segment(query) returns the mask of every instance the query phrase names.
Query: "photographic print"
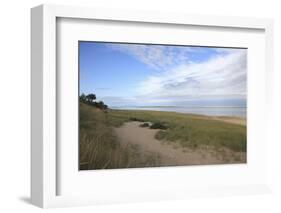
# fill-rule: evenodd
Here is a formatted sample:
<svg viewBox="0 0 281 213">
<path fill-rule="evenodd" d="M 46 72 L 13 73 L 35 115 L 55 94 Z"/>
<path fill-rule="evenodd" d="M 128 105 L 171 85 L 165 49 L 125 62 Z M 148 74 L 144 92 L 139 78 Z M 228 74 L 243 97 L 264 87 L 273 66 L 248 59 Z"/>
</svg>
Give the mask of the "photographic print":
<svg viewBox="0 0 281 213">
<path fill-rule="evenodd" d="M 246 163 L 247 155 L 247 48 L 215 47 L 155 44 L 119 43 L 107 42 L 79 41 L 79 170 L 135 168 L 200 165 L 229 164 Z"/>
</svg>

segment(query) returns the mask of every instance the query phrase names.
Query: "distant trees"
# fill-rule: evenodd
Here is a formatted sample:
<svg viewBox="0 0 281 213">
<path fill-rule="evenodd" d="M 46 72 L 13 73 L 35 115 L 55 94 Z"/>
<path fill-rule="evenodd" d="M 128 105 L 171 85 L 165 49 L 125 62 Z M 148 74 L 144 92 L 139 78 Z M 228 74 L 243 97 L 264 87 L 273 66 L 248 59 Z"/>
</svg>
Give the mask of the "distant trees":
<svg viewBox="0 0 281 213">
<path fill-rule="evenodd" d="M 83 93 L 82 93 L 79 98 L 80 102 L 86 103 L 86 95 Z"/>
<path fill-rule="evenodd" d="M 103 101 L 99 101 L 101 102 L 95 102 L 94 106 L 98 107 L 96 108 L 105 109 L 103 110 L 108 109 L 108 106 L 106 104 L 105 105 Z"/>
<path fill-rule="evenodd" d="M 83 93 L 82 93 L 79 98 L 80 102 L 93 106 L 100 109 L 104 110 L 108 109 L 108 106 L 102 101 L 97 102 L 95 101 L 96 99 L 96 95 L 92 93 L 91 93 L 87 95 L 86 95 Z"/>
<path fill-rule="evenodd" d="M 91 93 L 92 94 L 88 94 L 86 97 L 86 100 L 91 103 L 95 102 L 93 101 L 96 100 L 96 95 Z"/>
</svg>

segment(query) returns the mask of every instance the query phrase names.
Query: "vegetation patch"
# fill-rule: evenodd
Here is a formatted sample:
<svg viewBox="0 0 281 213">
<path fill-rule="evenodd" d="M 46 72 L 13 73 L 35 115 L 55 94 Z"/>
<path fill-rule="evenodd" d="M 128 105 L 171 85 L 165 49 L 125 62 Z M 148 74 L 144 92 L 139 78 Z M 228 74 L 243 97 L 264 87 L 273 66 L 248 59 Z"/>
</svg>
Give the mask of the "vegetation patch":
<svg viewBox="0 0 281 213">
<path fill-rule="evenodd" d="M 90 105 L 102 110 L 107 110 L 108 108 L 108 106 L 102 101 L 97 102 L 95 101 L 96 99 L 96 95 L 91 93 L 91 94 L 86 95 L 84 94 L 80 95 L 79 100 L 80 98 L 80 102 L 82 102 L 82 103 Z"/>
<path fill-rule="evenodd" d="M 150 129 L 159 129 L 164 130 L 168 129 L 167 125 L 163 123 L 159 122 L 157 122 L 153 123 L 150 127 Z"/>
<path fill-rule="evenodd" d="M 134 117 L 130 117 L 129 120 L 132 121 L 144 122 L 144 119 Z"/>
<path fill-rule="evenodd" d="M 214 120 L 204 116 L 171 112 L 139 110 L 108 110 L 108 121 L 111 126 L 119 127 L 126 122 L 133 121 L 147 122 L 158 125 L 155 127 L 161 127 L 159 131 L 155 134 L 156 139 L 178 143 L 181 147 L 194 148 L 204 146 L 221 147 L 225 147 L 238 152 L 246 152 L 247 137 L 246 136 L 247 131 L 246 126 L 223 122 L 225 121 Z M 164 126 L 162 130 L 162 126 Z"/>
<path fill-rule="evenodd" d="M 110 115 L 104 111 L 91 105 L 80 102 L 80 119 L 79 126 L 80 124 L 79 139 L 79 154 L 80 170 L 102 169 L 125 168 L 135 168 L 156 166 L 160 164 L 160 158 L 157 153 L 151 153 L 143 152 L 138 146 L 131 144 L 122 144 L 119 142 L 114 134 L 112 123 L 110 121 Z"/>
<path fill-rule="evenodd" d="M 149 123 L 146 122 L 139 125 L 141 127 L 149 127 L 150 126 Z"/>
</svg>

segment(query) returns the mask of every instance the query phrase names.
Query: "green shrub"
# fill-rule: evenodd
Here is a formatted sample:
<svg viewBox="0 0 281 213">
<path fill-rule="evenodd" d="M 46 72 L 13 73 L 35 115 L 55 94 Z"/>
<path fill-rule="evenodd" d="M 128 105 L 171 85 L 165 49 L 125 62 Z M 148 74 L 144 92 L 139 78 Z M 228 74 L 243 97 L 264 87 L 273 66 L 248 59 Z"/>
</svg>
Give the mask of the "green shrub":
<svg viewBox="0 0 281 213">
<path fill-rule="evenodd" d="M 168 128 L 164 123 L 158 122 L 153 123 L 150 127 L 150 129 L 157 129 L 166 130 Z"/>
<path fill-rule="evenodd" d="M 143 123 L 138 126 L 142 127 L 149 127 L 149 123 Z"/>
</svg>

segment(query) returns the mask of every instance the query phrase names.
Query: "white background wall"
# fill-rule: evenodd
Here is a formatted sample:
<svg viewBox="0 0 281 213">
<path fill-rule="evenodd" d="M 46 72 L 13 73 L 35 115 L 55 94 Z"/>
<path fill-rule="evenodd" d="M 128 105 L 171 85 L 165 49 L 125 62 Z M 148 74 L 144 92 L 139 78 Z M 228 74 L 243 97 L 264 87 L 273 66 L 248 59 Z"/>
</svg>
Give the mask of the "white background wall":
<svg viewBox="0 0 281 213">
<path fill-rule="evenodd" d="M 236 197 L 194 199 L 182 201 L 114 205 L 50 210 L 46 211 L 59 212 L 63 211 L 74 212 L 78 211 L 89 212 L 212 212 L 258 212 L 281 212 L 281 166 L 277 163 L 281 161 L 281 155 L 278 154 L 281 149 L 280 130 L 279 124 L 281 107 L 281 96 L 280 92 L 281 84 L 280 64 L 281 48 L 281 7 L 278 0 L 213 0 L 209 1 L 199 0 L 137 0 L 82 0 L 78 1 L 70 0 L 45 1 L 31 0 L 2 0 L 0 10 L 0 24 L 1 28 L 0 35 L 0 91 L 1 95 L 0 114 L 0 161 L 1 167 L 0 182 L 0 212 L 36 212 L 41 210 L 29 204 L 30 152 L 30 70 L 30 8 L 43 3 L 70 4 L 74 5 L 107 7 L 129 9 L 152 10 L 166 12 L 182 12 L 194 14 L 208 14 L 257 17 L 269 17 L 275 19 L 275 93 L 276 100 L 275 105 L 275 136 L 276 140 L 272 142 L 273 153 L 272 158 L 272 168 L 275 169 L 274 175 L 275 185 L 273 195 L 246 196 Z"/>
</svg>

